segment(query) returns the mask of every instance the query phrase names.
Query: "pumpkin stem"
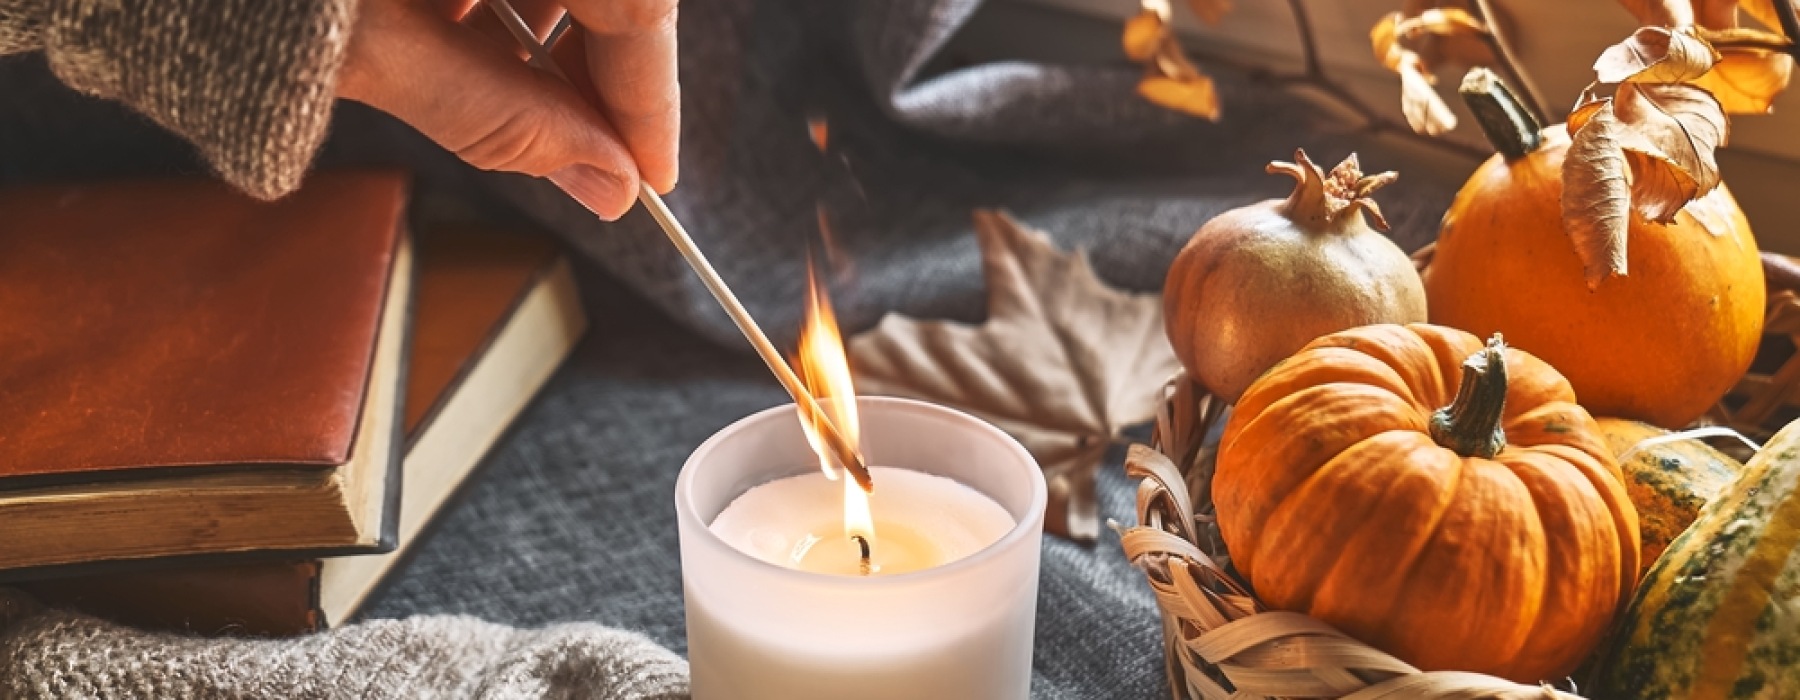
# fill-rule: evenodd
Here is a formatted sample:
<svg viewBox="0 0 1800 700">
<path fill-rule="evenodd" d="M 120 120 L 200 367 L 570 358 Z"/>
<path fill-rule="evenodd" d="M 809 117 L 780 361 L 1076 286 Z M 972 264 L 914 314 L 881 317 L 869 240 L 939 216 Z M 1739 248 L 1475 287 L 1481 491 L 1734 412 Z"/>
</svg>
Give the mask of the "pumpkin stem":
<svg viewBox="0 0 1800 700">
<path fill-rule="evenodd" d="M 1450 405 L 1435 412 L 1430 419 L 1430 434 L 1437 443 L 1465 457 L 1492 458 L 1507 445 L 1501 423 L 1508 386 L 1504 341 L 1498 332 L 1489 341 L 1486 347 L 1469 357 L 1462 365 L 1463 372 L 1458 392 Z"/>
<path fill-rule="evenodd" d="M 1397 173 L 1391 171 L 1365 176 L 1361 172 L 1357 155 L 1353 153 L 1327 174 L 1301 150 L 1297 148 L 1294 163 L 1272 161 L 1265 170 L 1272 174 L 1286 174 L 1296 179 L 1296 186 L 1284 205 L 1285 216 L 1309 231 L 1339 231 L 1346 217 L 1356 216 L 1358 212 L 1367 213 L 1377 229 L 1386 230 L 1388 225 L 1378 206 L 1370 197 L 1373 192 L 1397 179 Z"/>
<path fill-rule="evenodd" d="M 1498 76 L 1488 69 L 1477 67 L 1467 73 L 1458 90 L 1491 144 L 1508 160 L 1520 158 L 1536 150 L 1541 143 L 1540 124 Z"/>
</svg>

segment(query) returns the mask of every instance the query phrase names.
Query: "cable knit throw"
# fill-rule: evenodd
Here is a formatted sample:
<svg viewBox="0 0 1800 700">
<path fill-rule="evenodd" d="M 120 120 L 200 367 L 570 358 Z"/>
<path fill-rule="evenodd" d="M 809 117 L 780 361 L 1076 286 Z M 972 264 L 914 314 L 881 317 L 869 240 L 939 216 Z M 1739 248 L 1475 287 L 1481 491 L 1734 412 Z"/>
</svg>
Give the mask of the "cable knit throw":
<svg viewBox="0 0 1800 700">
<path fill-rule="evenodd" d="M 623 700 L 671 700 L 688 697 L 687 662 L 638 635 L 591 624 L 561 624 L 538 630 L 518 630 L 462 616 L 428 616 L 368 622 L 297 640 L 211 640 L 133 631 L 76 614 L 43 610 L 21 595 L 0 588 L 0 694 L 4 698 L 364 698 L 601 698 Z"/>
</svg>

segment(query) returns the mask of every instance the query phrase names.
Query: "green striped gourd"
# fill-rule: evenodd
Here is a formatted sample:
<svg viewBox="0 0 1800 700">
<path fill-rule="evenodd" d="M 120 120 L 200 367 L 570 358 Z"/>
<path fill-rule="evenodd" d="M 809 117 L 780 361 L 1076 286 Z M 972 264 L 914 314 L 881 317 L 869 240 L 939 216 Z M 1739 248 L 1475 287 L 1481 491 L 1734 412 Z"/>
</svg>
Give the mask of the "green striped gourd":
<svg viewBox="0 0 1800 700">
<path fill-rule="evenodd" d="M 1652 566 L 1671 542 L 1696 520 L 1705 505 L 1726 491 L 1736 480 L 1742 468 L 1735 460 L 1698 440 L 1682 440 L 1635 450 L 1630 459 L 1620 459 L 1620 465 L 1628 495 L 1638 511 L 1641 537 L 1641 561 L 1645 570 Z M 1641 422 L 1615 418 L 1596 418 L 1614 456 L 1622 457 L 1645 440 L 1666 435 L 1667 431 Z"/>
<path fill-rule="evenodd" d="M 1723 700 L 1800 697 L 1800 420 L 1780 431 L 1744 468 L 1743 476 L 1701 512 L 1699 519 L 1671 544 L 1642 580 L 1593 688 L 1592 698 Z"/>
</svg>

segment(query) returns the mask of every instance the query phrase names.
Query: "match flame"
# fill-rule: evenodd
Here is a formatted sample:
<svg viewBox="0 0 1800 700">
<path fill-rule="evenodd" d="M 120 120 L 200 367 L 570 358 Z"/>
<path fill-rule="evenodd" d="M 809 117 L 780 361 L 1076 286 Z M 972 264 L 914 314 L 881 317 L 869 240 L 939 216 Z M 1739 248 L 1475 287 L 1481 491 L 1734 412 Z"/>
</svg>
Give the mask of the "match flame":
<svg viewBox="0 0 1800 700">
<path fill-rule="evenodd" d="M 821 469 L 828 478 L 838 480 L 842 467 L 822 437 L 820 423 L 827 417 L 853 450 L 859 450 L 860 425 L 854 387 L 843 342 L 827 291 L 820 285 L 814 266 L 808 261 L 808 294 L 804 322 L 799 339 L 798 373 L 805 387 L 820 403 L 826 417 L 808 415 L 802 410 L 800 418 L 806 437 L 818 456 Z M 844 485 L 846 536 L 862 536 L 873 541 L 874 529 L 867 495 L 853 479 L 845 478 Z"/>
<path fill-rule="evenodd" d="M 827 120 L 821 116 L 810 116 L 806 121 L 809 138 L 820 152 L 826 152 L 829 146 L 829 128 Z"/>
</svg>

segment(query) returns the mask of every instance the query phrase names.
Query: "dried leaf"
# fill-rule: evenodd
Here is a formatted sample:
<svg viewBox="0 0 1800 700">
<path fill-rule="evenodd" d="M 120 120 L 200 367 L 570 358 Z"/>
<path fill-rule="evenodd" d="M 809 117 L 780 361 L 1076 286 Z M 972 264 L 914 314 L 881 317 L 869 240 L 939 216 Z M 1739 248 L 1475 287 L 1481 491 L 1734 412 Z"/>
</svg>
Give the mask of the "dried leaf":
<svg viewBox="0 0 1800 700">
<path fill-rule="evenodd" d="M 1696 181 L 1680 168 L 1667 161 L 1631 148 L 1632 134 L 1628 128 L 1620 139 L 1627 144 L 1625 152 L 1626 161 L 1631 177 L 1631 191 L 1633 210 L 1645 218 L 1662 223 L 1672 223 L 1677 212 L 1701 192 Z"/>
<path fill-rule="evenodd" d="M 1683 210 L 1695 219 L 1698 224 L 1710 234 L 1716 237 L 1722 236 L 1733 230 L 1732 218 L 1740 209 L 1726 188 L 1719 187 L 1687 204 Z"/>
<path fill-rule="evenodd" d="M 1787 53 L 1768 49 L 1761 46 L 1784 44 L 1786 40 L 1781 36 L 1757 30 L 1741 28 L 1715 31 L 1703 31 L 1701 35 L 1715 46 L 1721 58 L 1711 71 L 1690 82 L 1711 92 L 1728 114 L 1765 114 L 1770 111 L 1774 100 L 1788 86 L 1793 66 L 1793 57 Z"/>
<path fill-rule="evenodd" d="M 1600 97 L 1595 94 L 1595 86 L 1591 85 L 1583 91 L 1576 106 L 1571 112 L 1566 122 L 1567 132 L 1572 136 L 1601 108 L 1609 104 L 1611 97 Z"/>
<path fill-rule="evenodd" d="M 1495 60 L 1488 38 L 1488 30 L 1483 23 L 1465 10 L 1454 8 L 1434 8 L 1403 20 L 1395 27 L 1401 47 L 1419 54 L 1428 70 L 1434 70 L 1446 64 L 1465 67 L 1492 66 Z"/>
<path fill-rule="evenodd" d="M 1693 7 L 1688 0 L 1620 0 L 1621 4 L 1643 25 L 1651 25 L 1671 27 L 1693 25 L 1696 19 Z"/>
<path fill-rule="evenodd" d="M 1220 118 L 1220 106 L 1214 82 L 1188 58 L 1169 28 L 1170 8 L 1166 0 L 1143 0 L 1143 11 L 1125 23 L 1122 41 L 1125 54 L 1134 61 L 1144 65 L 1146 76 L 1139 82 L 1138 93 L 1147 100 L 1165 108 L 1216 121 Z M 1228 1 L 1219 0 L 1219 4 L 1228 8 Z"/>
<path fill-rule="evenodd" d="M 1740 0 L 1739 5 L 1744 11 L 1764 26 L 1771 29 L 1778 29 L 1780 25 L 1775 3 L 1778 0 Z M 1793 0 L 1782 0 L 1791 2 Z"/>
<path fill-rule="evenodd" d="M 848 347 L 860 390 L 870 394 L 900 394 L 954 406 L 986 419 L 1020 440 L 1039 460 L 1049 481 L 1052 501 L 1045 525 L 1053 532 L 1081 541 L 1093 541 L 1099 529 L 1093 474 L 1120 429 L 1154 417 L 1165 381 L 1180 369 L 1164 334 L 1160 300 L 1154 295 L 1129 294 L 1109 288 L 1097 278 L 1084 254 L 1059 252 L 1043 235 L 1029 230 L 1002 212 L 976 212 L 975 228 L 982 253 L 989 300 L 988 321 L 979 325 L 922 321 L 891 315 L 871 330 L 852 338 Z"/>
<path fill-rule="evenodd" d="M 1486 32 L 1484 25 L 1466 10 L 1458 8 L 1432 8 L 1423 11 L 1408 20 L 1409 28 L 1404 33 L 1423 32 L 1439 36 L 1456 35 L 1480 35 Z"/>
<path fill-rule="evenodd" d="M 1694 25 L 1717 29 L 1739 27 L 1737 13 L 1740 8 L 1767 28 L 1779 28 L 1779 23 L 1774 4 L 1777 0 L 1620 0 L 1621 4 L 1637 18 L 1640 24 L 1672 27 Z"/>
<path fill-rule="evenodd" d="M 1573 136 L 1564 162 L 1562 204 L 1564 226 L 1582 263 L 1588 287 L 1593 291 L 1609 276 L 1627 274 L 1626 242 L 1631 205 L 1631 183 L 1624 148 L 1620 138 L 1625 129 L 1615 115 L 1610 101 L 1603 101 Z"/>
<path fill-rule="evenodd" d="M 1431 77 L 1425 72 L 1418 56 L 1406 51 L 1397 70 L 1401 78 L 1402 98 L 1402 113 L 1409 127 L 1416 133 L 1435 136 L 1449 131 L 1456 126 L 1456 117 L 1450 108 L 1434 88 Z"/>
<path fill-rule="evenodd" d="M 1398 12 L 1393 12 L 1383 17 L 1371 30 L 1370 38 L 1374 55 L 1383 66 L 1392 71 L 1398 71 L 1403 56 L 1408 52 L 1398 46 L 1398 24 L 1405 16 Z"/>
<path fill-rule="evenodd" d="M 1188 81 L 1205 76 L 1179 49 L 1161 51 L 1154 57 L 1151 65 L 1155 69 L 1150 77 L 1163 77 L 1181 81 Z"/>
<path fill-rule="evenodd" d="M 1691 0 L 1691 4 L 1695 17 L 1695 23 L 1702 27 L 1716 29 L 1734 28 L 1738 26 L 1738 14 L 1739 0 Z"/>
<path fill-rule="evenodd" d="M 1155 11 L 1146 9 L 1128 20 L 1124 26 L 1122 41 L 1124 52 L 1131 61 L 1143 63 L 1153 59 L 1163 41 L 1169 37 L 1165 24 Z"/>
<path fill-rule="evenodd" d="M 1402 113 L 1410 128 L 1418 134 L 1438 135 L 1455 128 L 1457 121 L 1454 113 L 1434 88 L 1433 65 L 1439 62 L 1451 62 L 1469 65 L 1486 65 L 1492 63 L 1492 55 L 1486 43 L 1484 26 L 1464 10 L 1431 8 L 1412 18 L 1397 12 L 1388 14 L 1371 29 L 1371 45 L 1379 62 L 1400 76 L 1401 82 Z"/>
<path fill-rule="evenodd" d="M 1606 49 L 1593 66 L 1600 83 L 1638 82 L 1661 83 L 1686 82 L 1702 76 L 1711 69 L 1719 57 L 1692 27 L 1676 29 L 1647 26 L 1639 29 L 1629 38 Z"/>
<path fill-rule="evenodd" d="M 1218 25 L 1232 8 L 1232 0 L 1188 0 L 1188 5 L 1195 15 L 1208 25 Z"/>
<path fill-rule="evenodd" d="M 1153 76 L 1142 79 L 1138 86 L 1138 93 L 1149 101 L 1162 107 L 1218 122 L 1221 115 L 1220 106 L 1215 86 L 1211 78 L 1202 75 L 1183 80 Z"/>
<path fill-rule="evenodd" d="M 1631 158 L 1633 205 L 1640 214 L 1653 221 L 1669 224 L 1683 204 L 1716 187 L 1721 182 L 1715 152 L 1728 141 L 1727 121 L 1719 102 L 1703 89 L 1687 84 L 1630 83 L 1621 85 L 1610 108 L 1623 128 L 1616 137 L 1624 150 L 1643 156 Z"/>
</svg>

